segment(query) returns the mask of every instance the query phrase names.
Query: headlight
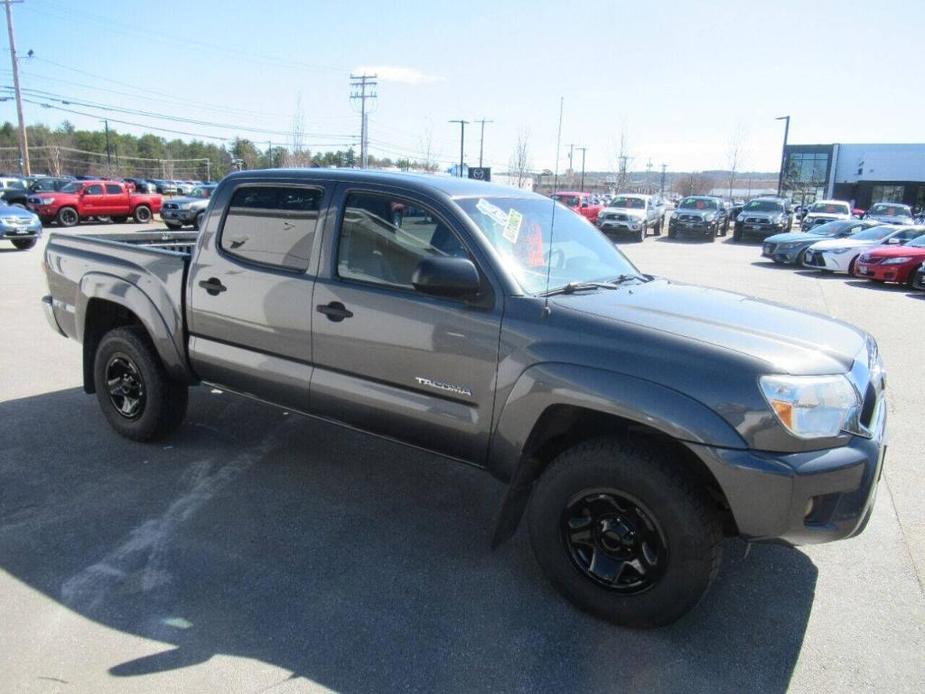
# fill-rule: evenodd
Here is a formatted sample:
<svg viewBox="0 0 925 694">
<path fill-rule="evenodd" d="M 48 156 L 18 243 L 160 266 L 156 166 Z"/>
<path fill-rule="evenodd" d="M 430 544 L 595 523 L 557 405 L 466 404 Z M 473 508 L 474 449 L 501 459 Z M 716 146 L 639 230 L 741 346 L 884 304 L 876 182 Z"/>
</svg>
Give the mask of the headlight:
<svg viewBox="0 0 925 694">
<path fill-rule="evenodd" d="M 784 243 L 778 245 L 778 250 L 791 250 L 795 248 L 801 244 L 798 243 Z"/>
<path fill-rule="evenodd" d="M 743 222 L 745 218 L 745 215 L 741 213 L 736 217 L 736 221 L 741 222 Z"/>
<path fill-rule="evenodd" d="M 718 215 L 714 212 L 715 213 L 710 213 L 705 215 L 704 217 L 704 221 L 709 222 L 711 222 L 715 220 L 717 216 Z"/>
<path fill-rule="evenodd" d="M 54 203 L 55 199 L 56 198 L 50 197 L 42 197 L 44 198 L 40 198 L 40 203 L 43 205 L 50 205 Z"/>
<path fill-rule="evenodd" d="M 850 248 L 838 248 L 828 251 L 834 254 L 842 254 L 846 253 L 851 250 L 853 249 Z"/>
<path fill-rule="evenodd" d="M 862 402 L 856 390 L 845 375 L 811 376 L 768 375 L 761 377 L 759 382 L 763 395 L 777 418 L 786 429 L 799 438 L 807 439 L 833 437 L 842 432 L 861 433 L 860 418 Z"/>
<path fill-rule="evenodd" d="M 913 260 L 913 257 L 905 256 L 896 257 L 888 258 L 882 262 L 883 265 L 902 264 Z"/>
<path fill-rule="evenodd" d="M 179 209 L 187 210 L 191 208 L 191 203 L 182 203 L 179 205 Z"/>
</svg>

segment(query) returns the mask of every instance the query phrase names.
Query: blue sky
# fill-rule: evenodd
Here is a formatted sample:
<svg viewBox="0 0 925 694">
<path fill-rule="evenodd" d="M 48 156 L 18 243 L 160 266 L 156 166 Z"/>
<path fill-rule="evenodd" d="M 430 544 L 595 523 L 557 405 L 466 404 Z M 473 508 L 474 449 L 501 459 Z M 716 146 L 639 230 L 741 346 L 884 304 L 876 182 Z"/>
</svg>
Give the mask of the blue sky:
<svg viewBox="0 0 925 694">
<path fill-rule="evenodd" d="M 791 142 L 921 142 L 925 92 L 921 86 L 920 28 L 925 25 L 925 4 L 893 1 L 659 2 L 433 2 L 199 1 L 27 0 L 14 8 L 19 54 L 34 49 L 36 58 L 22 61 L 22 86 L 68 99 L 207 122 L 205 126 L 111 111 L 108 117 L 230 140 L 239 124 L 255 131 L 242 133 L 259 143 L 288 141 L 299 96 L 311 149 L 331 149 L 357 138 L 360 118 L 349 98 L 348 73 L 364 66 L 379 73 L 378 99 L 369 121 L 372 154 L 419 157 L 428 135 L 441 162 L 458 160 L 460 127 L 447 120 L 486 118 L 485 163 L 504 169 L 520 131 L 527 134 L 534 168 L 554 168 L 559 97 L 566 99 L 562 141 L 586 146 L 588 170 L 614 169 L 621 129 L 626 133 L 633 170 L 667 163 L 670 170 L 725 168 L 731 139 L 742 142 L 741 169 L 777 170 L 783 127 L 774 116 L 791 114 Z M 66 118 L 82 127 L 94 127 L 106 115 L 101 109 L 72 106 L 92 116 L 77 116 L 26 103 L 26 121 L 55 125 Z M 467 127 L 466 163 L 478 163 L 478 128 Z M 0 85 L 12 85 L 7 50 L 0 60 Z M 0 102 L 0 119 L 15 121 L 14 105 Z M 144 128 L 113 123 L 114 129 L 138 133 Z M 565 168 L 567 146 L 559 159 Z"/>
</svg>

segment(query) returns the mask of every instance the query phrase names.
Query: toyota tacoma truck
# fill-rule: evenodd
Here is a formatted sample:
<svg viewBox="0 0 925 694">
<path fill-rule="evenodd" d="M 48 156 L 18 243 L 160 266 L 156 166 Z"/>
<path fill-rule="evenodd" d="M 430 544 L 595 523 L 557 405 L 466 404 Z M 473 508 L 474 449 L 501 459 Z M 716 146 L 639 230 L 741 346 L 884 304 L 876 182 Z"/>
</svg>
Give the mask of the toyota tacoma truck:
<svg viewBox="0 0 925 694">
<path fill-rule="evenodd" d="M 664 204 L 654 196 L 648 195 L 627 194 L 615 196 L 600 212 L 597 219 L 597 226 L 604 234 L 613 239 L 623 235 L 630 235 L 642 242 L 645 238 L 649 228 L 653 229 L 656 236 L 661 234 L 662 224 L 664 213 Z"/>
<path fill-rule="evenodd" d="M 802 220 L 801 225 L 802 230 L 805 231 L 817 225 L 837 220 L 849 220 L 853 218 L 851 206 L 847 202 L 835 200 L 822 200 L 813 203 L 808 209 Z"/>
<path fill-rule="evenodd" d="M 407 174 L 319 169 L 235 172 L 218 184 L 198 233 L 51 234 L 43 260 L 50 294 L 42 302 L 52 329 L 82 344 L 83 390 L 95 395 L 106 421 L 123 437 L 153 441 L 182 425 L 190 386 L 205 384 L 422 449 L 483 469 L 507 486 L 493 523 L 493 546 L 511 538 L 524 516 L 534 554 L 551 583 L 579 608 L 621 625 L 650 628 L 677 620 L 699 602 L 718 570 L 724 536 L 799 545 L 849 538 L 863 531 L 872 510 L 885 452 L 885 376 L 875 339 L 849 324 L 736 294 L 688 285 L 645 274 L 585 220 L 539 195 L 478 181 Z M 397 227 L 391 217 L 396 205 L 419 212 Z"/>
<path fill-rule="evenodd" d="M 161 210 L 161 217 L 167 227 L 172 230 L 178 230 L 187 224 L 196 229 L 200 229 L 211 194 L 215 191 L 216 184 L 208 184 L 194 187 L 189 196 L 183 197 L 175 197 L 163 203 Z"/>
<path fill-rule="evenodd" d="M 77 180 L 63 187 L 59 190 L 32 194 L 28 198 L 28 205 L 40 218 L 45 225 L 55 221 L 62 227 L 74 227 L 82 220 L 94 217 L 107 217 L 116 222 L 125 222 L 131 216 L 137 223 L 146 223 L 152 220 L 153 214 L 161 212 L 162 195 L 131 192 L 125 183 L 105 180 Z"/>
<path fill-rule="evenodd" d="M 561 192 L 554 193 L 553 198 L 571 210 L 583 216 L 593 223 L 597 221 L 602 206 L 594 202 L 590 193 L 582 192 Z"/>
</svg>

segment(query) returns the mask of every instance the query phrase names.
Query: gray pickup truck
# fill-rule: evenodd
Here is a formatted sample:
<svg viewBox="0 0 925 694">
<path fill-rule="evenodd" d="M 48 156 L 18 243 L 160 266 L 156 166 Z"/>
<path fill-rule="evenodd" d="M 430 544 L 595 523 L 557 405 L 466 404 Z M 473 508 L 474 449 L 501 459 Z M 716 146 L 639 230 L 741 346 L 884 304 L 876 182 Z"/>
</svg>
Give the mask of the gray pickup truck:
<svg viewBox="0 0 925 694">
<path fill-rule="evenodd" d="M 841 539 L 861 533 L 871 513 L 885 449 L 884 373 L 875 340 L 851 325 L 735 294 L 682 284 L 644 274 L 586 220 L 539 195 L 481 182 L 439 177 L 318 169 L 242 172 L 225 178 L 212 197 L 199 233 L 52 234 L 44 255 L 50 295 L 43 300 L 52 329 L 83 344 L 83 389 L 95 393 L 106 419 L 122 435 L 137 440 L 155 439 L 182 425 L 189 386 L 204 383 L 482 467 L 507 486 L 493 529 L 493 545 L 510 538 L 525 513 L 534 555 L 555 587 L 582 609 L 621 625 L 648 627 L 671 623 L 697 604 L 716 574 L 724 535 L 796 545 Z"/>
</svg>

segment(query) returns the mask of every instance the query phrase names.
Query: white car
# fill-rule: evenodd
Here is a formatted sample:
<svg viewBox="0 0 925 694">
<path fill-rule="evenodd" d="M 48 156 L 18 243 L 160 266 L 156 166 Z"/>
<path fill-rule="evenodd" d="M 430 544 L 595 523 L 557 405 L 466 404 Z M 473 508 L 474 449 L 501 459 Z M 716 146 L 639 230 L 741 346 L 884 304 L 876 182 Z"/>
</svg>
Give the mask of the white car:
<svg viewBox="0 0 925 694">
<path fill-rule="evenodd" d="M 831 272 L 851 273 L 856 260 L 861 253 L 872 247 L 884 244 L 892 245 L 897 244 L 901 245 L 925 233 L 925 227 L 898 227 L 894 225 L 883 225 L 862 230 L 847 238 L 829 239 L 815 243 L 806 250 L 803 262 L 804 267 Z"/>
<path fill-rule="evenodd" d="M 850 204 L 848 202 L 836 200 L 822 200 L 814 203 L 809 207 L 807 213 L 802 221 L 802 230 L 805 231 L 814 226 L 836 220 L 848 220 L 852 219 L 852 213 Z"/>
</svg>

